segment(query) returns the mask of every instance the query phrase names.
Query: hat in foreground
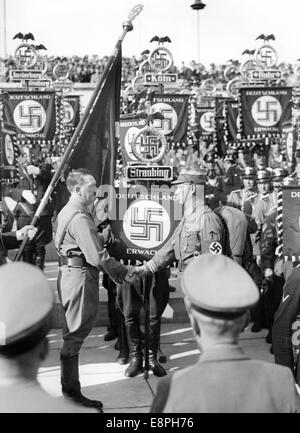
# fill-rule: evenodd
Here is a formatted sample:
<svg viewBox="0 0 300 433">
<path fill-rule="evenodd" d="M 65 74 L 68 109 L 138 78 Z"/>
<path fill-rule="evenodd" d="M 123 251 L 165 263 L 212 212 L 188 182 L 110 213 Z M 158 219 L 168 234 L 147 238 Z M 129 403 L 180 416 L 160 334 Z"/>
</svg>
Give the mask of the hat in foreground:
<svg viewBox="0 0 300 433">
<path fill-rule="evenodd" d="M 238 315 L 242 314 L 249 308 L 256 304 L 259 298 L 259 292 L 257 287 L 252 279 L 246 271 L 239 265 L 229 258 L 223 255 L 215 255 L 209 254 L 203 254 L 196 258 L 188 265 L 183 273 L 182 280 L 182 288 L 185 295 L 196 308 L 201 312 L 207 315 L 225 317 L 229 314 Z"/>
<path fill-rule="evenodd" d="M 41 270 L 33 266 L 26 263 L 19 262 L 4 265 L 0 267 L 0 354 L 8 356 L 15 356 L 23 353 L 31 349 L 41 341 L 46 335 L 51 327 L 53 306 L 54 306 L 54 297 L 49 283 Z"/>
<path fill-rule="evenodd" d="M 182 170 L 176 180 L 171 183 L 174 184 L 192 183 L 197 184 L 205 184 L 206 180 L 206 171 L 202 170 L 203 171 L 197 170 Z"/>
</svg>

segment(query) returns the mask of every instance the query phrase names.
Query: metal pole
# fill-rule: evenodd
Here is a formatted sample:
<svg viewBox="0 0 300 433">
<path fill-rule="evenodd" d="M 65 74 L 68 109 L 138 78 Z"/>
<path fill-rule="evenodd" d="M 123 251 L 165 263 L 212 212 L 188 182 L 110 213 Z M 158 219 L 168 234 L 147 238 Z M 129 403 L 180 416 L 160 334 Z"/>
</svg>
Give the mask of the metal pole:
<svg viewBox="0 0 300 433">
<path fill-rule="evenodd" d="M 197 63 L 201 62 L 200 61 L 200 14 L 198 9 L 197 11 Z"/>
<path fill-rule="evenodd" d="M 3 0 L 3 16 L 4 36 L 4 57 L 6 60 L 8 56 L 7 47 L 7 31 L 6 14 L 6 0 Z"/>
<path fill-rule="evenodd" d="M 49 199 L 57 183 L 61 176 L 63 168 L 64 168 L 72 152 L 76 146 L 81 135 L 97 101 L 99 98 L 107 76 L 117 55 L 122 42 L 124 39 L 126 34 L 133 29 L 132 21 L 143 10 L 143 5 L 140 4 L 133 7 L 128 16 L 128 20 L 123 23 L 123 31 L 118 40 L 111 55 L 101 78 L 97 84 L 83 115 L 76 129 L 57 169 L 53 176 L 49 185 L 39 205 L 31 222 L 31 225 L 35 226 Z M 21 245 L 15 258 L 15 262 L 19 260 L 21 256 L 28 239 L 26 235 Z"/>
</svg>

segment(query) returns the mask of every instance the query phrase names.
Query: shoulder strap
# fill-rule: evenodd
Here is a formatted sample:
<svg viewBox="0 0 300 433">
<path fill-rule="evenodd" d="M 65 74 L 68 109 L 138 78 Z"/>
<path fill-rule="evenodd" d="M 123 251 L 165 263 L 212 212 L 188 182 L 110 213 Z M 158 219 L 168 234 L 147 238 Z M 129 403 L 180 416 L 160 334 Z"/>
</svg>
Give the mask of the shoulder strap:
<svg viewBox="0 0 300 433">
<path fill-rule="evenodd" d="M 64 227 L 62 234 L 58 243 L 57 250 L 59 254 L 59 252 L 60 248 L 64 239 L 66 232 L 70 223 L 75 216 L 80 213 L 84 213 L 81 211 L 76 211 L 75 213 L 71 215 L 71 216 L 67 221 Z"/>
<path fill-rule="evenodd" d="M 228 226 L 225 219 L 224 218 L 221 214 L 221 209 L 215 209 L 213 212 L 218 216 L 223 226 L 225 234 L 224 241 L 225 251 L 225 255 L 229 257 L 232 257 L 232 254 L 230 244 L 230 235 L 229 231 Z"/>
</svg>

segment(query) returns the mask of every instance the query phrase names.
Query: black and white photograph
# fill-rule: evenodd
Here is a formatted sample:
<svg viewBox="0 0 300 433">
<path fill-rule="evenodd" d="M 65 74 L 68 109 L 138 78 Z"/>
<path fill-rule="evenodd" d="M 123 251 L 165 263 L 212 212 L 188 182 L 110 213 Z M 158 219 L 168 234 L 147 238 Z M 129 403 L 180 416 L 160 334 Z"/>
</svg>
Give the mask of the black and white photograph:
<svg viewBox="0 0 300 433">
<path fill-rule="evenodd" d="M 130 431 L 167 430 L 171 429 L 197 431 L 203 421 L 199 414 L 300 413 L 300 25 L 300 2 L 296 0 L 121 0 L 0 0 L 0 413 L 99 414 L 98 427 L 106 431 L 124 428 Z"/>
</svg>

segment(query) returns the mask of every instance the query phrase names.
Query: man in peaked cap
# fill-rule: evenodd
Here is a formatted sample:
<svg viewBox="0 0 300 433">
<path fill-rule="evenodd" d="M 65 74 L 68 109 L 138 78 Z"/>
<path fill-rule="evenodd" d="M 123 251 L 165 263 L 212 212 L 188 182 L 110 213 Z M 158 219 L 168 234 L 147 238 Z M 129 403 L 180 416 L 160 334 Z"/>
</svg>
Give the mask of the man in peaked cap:
<svg viewBox="0 0 300 433">
<path fill-rule="evenodd" d="M 189 315 L 196 341 L 201 353 L 199 361 L 194 365 L 176 372 L 159 382 L 156 395 L 150 412 L 182 413 L 283 412 L 300 412 L 300 400 L 291 371 L 288 368 L 261 361 L 248 358 L 239 345 L 239 335 L 245 326 L 247 310 L 258 302 L 259 292 L 253 281 L 242 267 L 223 255 L 203 254 L 188 265 L 183 274 L 182 283 L 185 304 Z"/>
<path fill-rule="evenodd" d="M 261 143 L 259 143 L 255 145 L 253 149 L 253 154 L 254 164 L 257 170 L 262 170 L 267 168 L 267 156 L 268 150 L 267 146 Z"/>
<path fill-rule="evenodd" d="M 228 197 L 227 204 L 242 210 L 243 211 L 248 214 L 252 214 L 252 203 L 253 199 L 257 194 L 255 190 L 256 170 L 252 167 L 247 167 L 242 171 L 241 176 L 243 185 L 242 189 L 235 190 L 230 193 Z"/>
<path fill-rule="evenodd" d="M 270 213 L 274 208 L 277 208 L 277 198 L 278 194 L 281 189 L 283 182 L 283 180 L 288 174 L 286 170 L 282 168 L 276 168 L 272 170 L 271 174 L 271 178 L 272 192 L 270 192 L 265 200 L 267 204 L 266 210 L 266 214 Z"/>
<path fill-rule="evenodd" d="M 183 270 L 194 257 L 205 252 L 211 251 L 214 254 L 225 253 L 226 249 L 225 242 L 225 231 L 222 221 L 219 216 L 215 213 L 205 204 L 204 193 L 206 178 L 205 172 L 197 170 L 182 171 L 176 180 L 171 183 L 176 185 L 175 197 L 183 207 L 184 214 L 172 237 L 169 240 L 145 265 L 135 268 L 135 272 L 142 276 L 146 274 L 152 274 L 177 260 L 179 261 L 179 271 Z"/>
<path fill-rule="evenodd" d="M 214 253 L 218 253 L 225 252 L 226 248 L 225 243 L 225 230 L 221 218 L 212 211 L 205 203 L 204 194 L 204 190 L 206 179 L 206 172 L 194 169 L 196 170 L 182 170 L 177 179 L 172 183 L 177 186 L 174 198 L 178 203 L 184 207 L 184 215 L 175 212 L 175 217 L 181 220 L 173 235 L 165 245 L 143 266 L 135 267 L 134 272 L 141 277 L 147 274 L 152 274 L 156 281 L 158 272 L 162 272 L 166 267 L 178 260 L 179 272 L 197 255 L 210 250 Z M 130 366 L 134 372 L 140 369 L 142 363 L 140 353 L 139 356 L 131 356 Z M 154 363 L 150 360 L 153 365 L 158 363 L 154 357 Z M 134 368 L 137 364 L 138 368 Z"/>
<path fill-rule="evenodd" d="M 48 353 L 48 342 L 46 336 L 51 327 L 54 302 L 53 293 L 47 280 L 40 270 L 28 264 L 20 262 L 0 266 L 0 296 L 1 300 L 0 307 L 0 412 L 81 412 L 81 406 L 50 396 L 42 389 L 37 380 L 38 369 Z"/>
<path fill-rule="evenodd" d="M 237 164 L 236 157 L 231 153 L 227 153 L 227 154 L 224 159 L 225 174 L 224 179 L 224 183 L 223 190 L 226 195 L 229 195 L 232 191 L 238 189 L 236 188 L 241 188 L 242 185 L 240 176 L 241 172 L 240 166 L 239 168 Z"/>
</svg>

